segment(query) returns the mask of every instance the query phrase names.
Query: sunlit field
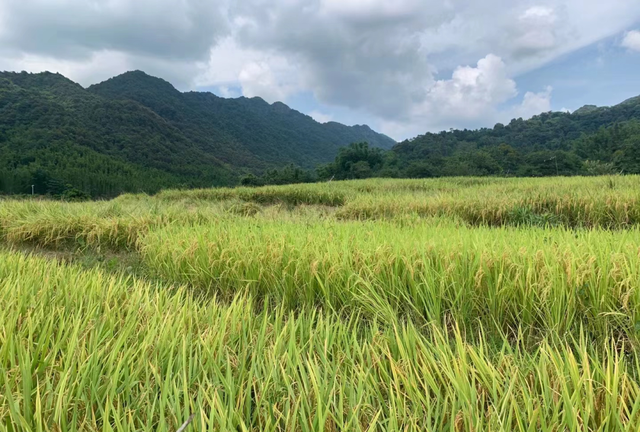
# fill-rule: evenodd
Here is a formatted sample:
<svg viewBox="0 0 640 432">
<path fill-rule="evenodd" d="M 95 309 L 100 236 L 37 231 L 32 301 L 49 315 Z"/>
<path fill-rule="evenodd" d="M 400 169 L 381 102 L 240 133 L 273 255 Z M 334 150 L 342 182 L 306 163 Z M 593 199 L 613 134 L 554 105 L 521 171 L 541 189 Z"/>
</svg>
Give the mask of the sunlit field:
<svg viewBox="0 0 640 432">
<path fill-rule="evenodd" d="M 12 431 L 111 430 L 175 431 L 192 416 L 191 431 L 640 431 L 640 176 L 529 179 L 461 178 L 425 180 L 370 180 L 275 187 L 165 191 L 155 196 L 125 195 L 109 202 L 68 203 L 40 200 L 0 199 L 0 429 Z"/>
</svg>

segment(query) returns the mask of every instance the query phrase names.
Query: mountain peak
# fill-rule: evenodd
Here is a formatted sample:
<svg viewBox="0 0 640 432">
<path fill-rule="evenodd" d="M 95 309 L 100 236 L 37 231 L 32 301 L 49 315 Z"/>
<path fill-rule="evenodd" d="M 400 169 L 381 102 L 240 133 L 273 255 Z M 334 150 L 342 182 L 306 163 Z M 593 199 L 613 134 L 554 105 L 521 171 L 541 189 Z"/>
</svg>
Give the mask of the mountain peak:
<svg viewBox="0 0 640 432">
<path fill-rule="evenodd" d="M 123 95 L 145 91 L 153 91 L 175 93 L 180 93 L 172 84 L 165 80 L 157 77 L 152 76 L 140 70 L 129 71 L 100 83 L 89 87 L 90 91 L 104 95 L 112 96 L 116 93 L 123 93 Z"/>
<path fill-rule="evenodd" d="M 24 71 L 20 72 L 0 72 L 0 78 L 6 78 L 19 87 L 46 90 L 51 90 L 62 86 L 68 89 L 72 88 L 76 90 L 83 90 L 81 86 L 60 74 L 47 71 L 36 73 L 31 73 Z"/>
<path fill-rule="evenodd" d="M 276 102 L 275 102 L 271 105 L 274 109 L 278 111 L 285 112 L 291 111 L 291 108 L 287 105 L 282 102 L 278 101 Z"/>
<path fill-rule="evenodd" d="M 373 131 L 372 130 L 368 125 L 364 124 L 361 125 L 357 124 L 355 125 L 353 125 L 352 128 L 357 129 L 358 129 L 369 132 L 369 131 Z"/>
<path fill-rule="evenodd" d="M 585 105 L 573 112 L 573 114 L 580 115 L 588 114 L 598 110 L 602 108 L 595 105 Z"/>
</svg>

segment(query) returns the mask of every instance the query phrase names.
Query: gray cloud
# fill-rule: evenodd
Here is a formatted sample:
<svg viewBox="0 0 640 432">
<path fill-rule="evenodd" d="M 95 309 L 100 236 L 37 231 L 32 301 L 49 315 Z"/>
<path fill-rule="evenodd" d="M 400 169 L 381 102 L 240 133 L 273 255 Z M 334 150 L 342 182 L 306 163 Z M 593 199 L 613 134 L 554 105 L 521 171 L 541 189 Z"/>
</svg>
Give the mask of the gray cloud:
<svg viewBox="0 0 640 432">
<path fill-rule="evenodd" d="M 181 88 L 200 86 L 239 87 L 246 96 L 264 96 L 268 101 L 283 100 L 302 92 L 313 93 L 321 103 L 378 120 L 389 131 L 423 130 L 452 126 L 466 127 L 489 123 L 504 114 L 498 107 L 506 103 L 516 106 L 514 114 L 529 115 L 550 106 L 551 90 L 521 95 L 521 103 L 512 100 L 518 96 L 516 77 L 562 55 L 615 34 L 621 34 L 640 20 L 640 7 L 637 0 L 455 0 L 169 0 L 0 0 L 0 69 L 56 70 L 86 85 L 135 67 L 165 78 Z"/>
<path fill-rule="evenodd" d="M 3 30 L 0 34 L 0 43 L 17 51 L 69 59 L 88 58 L 96 51 L 109 50 L 159 58 L 191 61 L 204 58 L 219 36 L 228 32 L 228 24 L 222 10 L 216 2 L 208 0 L 134 0 L 1 0 L 2 24 Z"/>
<path fill-rule="evenodd" d="M 598 0 L 487 0 L 480 2 L 468 0 L 435 1 L 401 0 L 392 3 L 381 0 L 287 0 L 267 3 L 263 0 L 243 0 L 230 9 L 234 38 L 240 46 L 293 59 L 301 86 L 312 90 L 321 102 L 365 111 L 387 121 L 415 121 L 417 112 L 432 100 L 440 82 L 433 77 L 436 70 L 456 70 L 459 66 L 472 65 L 492 53 L 504 62 L 505 75 L 512 77 L 540 66 L 561 55 L 621 31 L 640 18 L 640 7 L 635 0 L 611 0 L 604 4 Z M 465 117 L 487 121 L 487 106 L 470 99 L 466 105 L 479 108 L 476 112 L 464 112 Z M 428 110 L 434 123 L 444 119 L 440 110 Z M 268 70 L 268 63 L 262 65 L 263 72 Z"/>
<path fill-rule="evenodd" d="M 274 50 L 296 60 L 304 83 L 323 102 L 358 109 L 365 107 L 373 113 L 382 117 L 402 115 L 412 104 L 424 98 L 426 90 L 433 81 L 433 71 L 421 46 L 420 31 L 430 26 L 437 26 L 454 17 L 454 9 L 442 2 L 431 1 L 403 0 L 395 2 L 391 8 L 388 2 L 380 0 L 347 0 L 285 1 L 274 4 L 267 10 L 261 7 L 262 1 L 254 0 L 240 3 L 229 11 L 239 24 L 235 33 L 240 44 L 259 50 Z"/>
</svg>

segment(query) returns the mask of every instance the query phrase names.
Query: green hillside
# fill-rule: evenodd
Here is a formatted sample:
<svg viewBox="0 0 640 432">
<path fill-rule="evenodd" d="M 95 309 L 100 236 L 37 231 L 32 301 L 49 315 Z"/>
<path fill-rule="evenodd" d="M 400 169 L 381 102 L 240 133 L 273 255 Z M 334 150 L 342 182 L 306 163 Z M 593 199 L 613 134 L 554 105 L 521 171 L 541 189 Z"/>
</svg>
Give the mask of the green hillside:
<svg viewBox="0 0 640 432">
<path fill-rule="evenodd" d="M 338 123 L 319 124 L 310 117 L 292 109 L 280 102 L 269 104 L 259 97 L 230 99 L 220 98 L 211 93 L 195 92 L 181 93 L 164 80 L 152 77 L 140 71 L 127 73 L 90 87 L 89 92 L 114 100 L 132 99 L 161 116 L 170 125 L 178 129 L 201 149 L 212 153 L 225 162 L 235 166 L 264 168 L 292 163 L 310 169 L 319 163 L 330 161 L 341 147 L 357 141 L 369 141 L 373 146 L 390 149 L 396 142 L 383 135 L 376 133 L 366 126 L 349 127 Z"/>
<path fill-rule="evenodd" d="M 507 175 L 528 176 L 567 175 L 596 173 L 640 173 L 640 98 L 636 97 L 613 107 L 597 107 L 588 105 L 572 113 L 551 112 L 538 115 L 529 120 L 515 119 L 506 125 L 497 124 L 493 127 L 476 130 L 458 130 L 436 133 L 428 133 L 400 143 L 394 147 L 385 165 L 386 173 L 406 177 L 425 177 L 463 175 Z"/>
<path fill-rule="evenodd" d="M 177 187 L 200 187 L 235 184 L 243 173 L 256 172 L 293 163 L 307 168 L 332 159 L 340 147 L 355 141 L 366 140 L 389 149 L 395 142 L 364 127 L 350 127 L 334 124 L 322 125 L 280 103 L 270 105 L 260 99 L 223 99 L 208 93 L 180 93 L 168 83 L 140 72 L 131 72 L 87 89 L 58 74 L 46 73 L 37 74 L 0 72 L 0 193 L 14 194 L 29 193 L 33 184 L 37 194 L 83 193 L 95 197 L 116 195 L 123 192 L 155 192 L 162 188 Z"/>
</svg>

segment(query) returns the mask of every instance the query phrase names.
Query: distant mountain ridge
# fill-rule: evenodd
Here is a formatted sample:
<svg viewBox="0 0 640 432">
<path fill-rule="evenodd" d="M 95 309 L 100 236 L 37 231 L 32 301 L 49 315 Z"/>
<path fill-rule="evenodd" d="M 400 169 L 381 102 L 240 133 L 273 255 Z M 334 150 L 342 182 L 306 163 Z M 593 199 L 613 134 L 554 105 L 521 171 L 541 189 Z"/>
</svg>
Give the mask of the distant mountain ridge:
<svg viewBox="0 0 640 432">
<path fill-rule="evenodd" d="M 392 151 L 392 155 L 385 167 L 386 172 L 401 177 L 413 177 L 505 175 L 531 176 L 588 174 L 593 173 L 640 173 L 640 95 L 610 107 L 598 107 L 594 105 L 586 105 L 572 113 L 558 112 L 545 112 L 525 121 L 521 118 L 511 120 L 507 125 L 499 123 L 493 127 L 474 130 L 455 130 L 437 133 L 428 133 L 397 144 Z"/>
<path fill-rule="evenodd" d="M 181 93 L 168 82 L 135 70 L 85 88 L 61 75 L 46 72 L 37 74 L 5 72 L 0 74 L 0 193 L 27 193 L 33 183 L 41 193 L 73 188 L 95 196 L 111 196 L 122 192 L 137 191 L 153 192 L 166 187 L 199 187 L 235 184 L 243 173 L 256 172 L 291 164 L 307 168 L 332 160 L 340 148 L 353 142 L 366 141 L 377 147 L 390 149 L 395 141 L 364 126 L 347 126 L 336 123 L 322 124 L 280 102 L 270 104 L 259 98 L 224 99 L 209 93 L 193 92 Z"/>
<path fill-rule="evenodd" d="M 259 97 L 247 98 L 225 99 L 208 92 L 179 92 L 169 83 L 159 78 L 154 78 L 140 71 L 126 73 L 89 87 L 87 91 L 106 98 L 133 100 L 150 109 L 184 133 L 186 137 L 199 144 L 204 149 L 215 152 L 216 156 L 227 164 L 251 167 L 262 167 L 292 163 L 307 168 L 311 168 L 334 157 L 339 148 L 357 141 L 367 141 L 373 146 L 388 149 L 395 145 L 395 140 L 372 131 L 368 126 L 346 126 L 338 123 L 320 124 L 308 116 L 290 108 L 282 102 L 268 103 Z M 232 152 L 225 142 L 231 142 L 237 147 Z M 241 164 L 238 158 L 238 152 L 242 155 Z"/>
</svg>

